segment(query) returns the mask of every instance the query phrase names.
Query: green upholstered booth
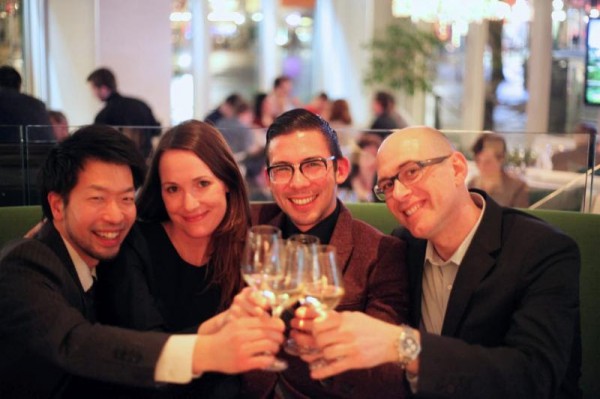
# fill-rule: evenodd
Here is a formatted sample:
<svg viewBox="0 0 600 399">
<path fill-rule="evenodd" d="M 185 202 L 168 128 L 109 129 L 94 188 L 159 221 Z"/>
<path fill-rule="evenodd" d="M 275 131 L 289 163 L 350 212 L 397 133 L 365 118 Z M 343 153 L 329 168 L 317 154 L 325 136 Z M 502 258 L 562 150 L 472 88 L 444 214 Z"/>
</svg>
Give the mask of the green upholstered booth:
<svg viewBox="0 0 600 399">
<path fill-rule="evenodd" d="M 566 211 L 536 210 L 525 210 L 557 227 L 569 235 L 578 243 L 581 254 L 582 266 L 580 282 L 581 316 L 583 352 L 583 368 L 582 385 L 585 398 L 600 398 L 600 283 L 600 263 L 597 258 L 600 253 L 600 215 L 588 214 Z M 0 246 L 10 239 L 20 237 L 41 219 L 41 208 L 37 206 L 17 206 L 13 207 L 0 207 Z M 390 233 L 398 224 L 383 203 L 376 204 L 346 204 L 355 217 L 367 222 L 385 233 Z"/>
<path fill-rule="evenodd" d="M 25 233 L 39 222 L 42 218 L 42 213 L 41 206 L 34 205 L 30 206 L 14 206 L 0 207 L 0 248 L 8 241 L 15 238 L 22 237 Z"/>
</svg>

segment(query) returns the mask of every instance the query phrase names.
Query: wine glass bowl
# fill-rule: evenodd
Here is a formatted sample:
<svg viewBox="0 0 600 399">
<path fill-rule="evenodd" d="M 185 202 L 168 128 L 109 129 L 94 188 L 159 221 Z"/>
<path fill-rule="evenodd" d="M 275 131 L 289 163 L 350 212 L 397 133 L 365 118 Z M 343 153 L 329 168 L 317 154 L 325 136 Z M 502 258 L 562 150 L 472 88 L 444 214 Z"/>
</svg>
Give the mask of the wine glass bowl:
<svg viewBox="0 0 600 399">
<path fill-rule="evenodd" d="M 338 268 L 336 249 L 331 245 L 317 245 L 311 271 L 308 275 L 308 280 L 305 285 L 305 294 L 306 302 L 314 306 L 321 314 L 333 309 L 338 305 L 344 294 L 344 290 L 342 278 Z"/>
<path fill-rule="evenodd" d="M 285 285 L 287 281 L 284 272 L 285 260 L 282 254 L 283 243 L 280 229 L 267 225 L 258 225 L 250 228 L 247 235 L 247 239 L 242 259 L 241 271 L 244 281 L 258 293 L 267 300 L 272 309 L 273 317 L 278 317 L 277 313 L 283 298 L 290 296 L 290 292 L 284 292 L 284 288 L 289 290 L 290 284 Z M 287 368 L 287 363 L 281 359 L 275 358 L 274 362 L 265 369 L 271 371 L 281 371 Z"/>
</svg>

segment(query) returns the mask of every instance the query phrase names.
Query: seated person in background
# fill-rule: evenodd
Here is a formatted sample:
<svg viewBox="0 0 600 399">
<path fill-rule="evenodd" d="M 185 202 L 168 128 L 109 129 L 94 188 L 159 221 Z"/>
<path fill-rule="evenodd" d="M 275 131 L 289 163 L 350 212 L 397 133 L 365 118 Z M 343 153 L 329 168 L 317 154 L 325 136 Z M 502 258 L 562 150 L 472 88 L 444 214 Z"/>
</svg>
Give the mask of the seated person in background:
<svg viewBox="0 0 600 399">
<path fill-rule="evenodd" d="M 141 332 L 97 323 L 94 275 L 98 262 L 115 258 L 136 217 L 134 194 L 144 175 L 144 160 L 130 140 L 110 127 L 96 125 L 82 128 L 51 150 L 40 176 L 43 213 L 48 220 L 36 239 L 17 240 L 4 246 L 0 260 L 0 392 L 1 398 L 71 398 L 101 396 L 97 390 L 105 386 L 99 382 L 151 387 L 158 383 L 186 383 L 205 372 L 214 371 L 236 373 L 269 365 L 274 359 L 267 351 L 276 351 L 282 340 L 283 323 L 266 317 L 231 318 L 229 322 L 213 319 L 201 327 L 199 334 L 173 335 L 162 332 Z"/>
<path fill-rule="evenodd" d="M 293 81 L 290 76 L 282 75 L 274 80 L 272 91 L 267 96 L 266 100 L 268 103 L 267 107 L 270 112 L 271 121 L 283 113 L 290 110 L 301 106 L 300 101 L 293 94 Z"/>
<path fill-rule="evenodd" d="M 254 137 L 251 129 L 253 117 L 253 111 L 249 104 L 242 99 L 233 107 L 231 116 L 222 118 L 217 122 L 215 126 L 221 133 L 229 146 L 238 159 L 244 159 L 247 153 L 257 152 L 254 146 Z"/>
<path fill-rule="evenodd" d="M 253 120 L 252 124 L 254 128 L 267 128 L 272 122 L 271 113 L 268 108 L 270 102 L 265 101 L 267 97 L 267 93 L 257 93 L 254 98 L 253 110 L 254 110 Z"/>
<path fill-rule="evenodd" d="M 34 125 L 49 126 L 50 122 L 45 105 L 42 101 L 27 94 L 21 93 L 22 79 L 18 71 L 14 68 L 8 65 L 0 66 L 0 126 L 5 125 L 17 125 L 23 128 L 28 125 Z M 23 136 L 28 135 L 28 139 L 32 140 L 53 141 L 53 135 L 50 127 L 35 127 L 23 132 Z M 9 126 L 5 126 L 0 131 L 0 142 L 16 143 L 20 143 L 19 130 Z"/>
<path fill-rule="evenodd" d="M 328 95 L 324 92 L 320 92 L 303 108 L 313 113 L 318 115 L 327 120 L 329 119 L 330 109 L 330 103 Z"/>
<path fill-rule="evenodd" d="M 326 317 L 310 320 L 310 308 L 298 308 L 292 326 L 313 332 L 314 336 L 297 333 L 292 334 L 300 344 L 317 344 L 329 364 L 311 371 L 312 378 L 322 379 L 350 369 L 367 368 L 386 363 L 402 364 L 413 392 L 420 398 L 503 398 L 580 398 L 581 350 L 579 315 L 579 279 L 580 259 L 577 244 L 569 237 L 539 219 L 514 209 L 501 207 L 484 192 L 466 189 L 467 161 L 441 132 L 427 127 L 414 127 L 395 132 L 383 142 L 377 155 L 378 183 L 374 190 L 405 230 L 398 233 L 407 240 L 411 298 L 410 326 L 389 324 L 358 312 L 329 312 Z"/>
<path fill-rule="evenodd" d="M 228 118 L 233 116 L 236 105 L 243 101 L 242 97 L 237 93 L 232 93 L 216 108 L 213 110 L 205 117 L 204 122 L 216 125 L 219 120 L 223 118 Z"/>
<path fill-rule="evenodd" d="M 394 324 L 407 321 L 407 278 L 404 260 L 404 247 L 401 241 L 381 233 L 365 223 L 353 218 L 349 211 L 336 197 L 337 185 L 347 178 L 349 166 L 348 159 L 342 156 L 336 134 L 324 119 L 304 109 L 296 109 L 282 114 L 268 129 L 265 153 L 267 158 L 269 183 L 276 204 L 252 205 L 252 220 L 254 224 L 269 224 L 281 228 L 284 238 L 299 233 L 316 235 L 322 243 L 335 245 L 346 292 L 337 309 L 364 312 L 378 319 Z M 393 364 L 368 371 L 349 372 L 323 384 L 310 379 L 308 365 L 297 357 L 285 356 L 290 368 L 278 375 L 266 372 L 252 373 L 245 378 L 248 388 L 254 388 L 248 397 L 266 397 L 274 389 L 276 398 L 366 398 L 376 391 L 378 398 L 403 398 L 404 392 L 401 369 Z"/>
<path fill-rule="evenodd" d="M 351 114 L 348 102 L 343 99 L 338 99 L 332 103 L 330 115 L 328 120 L 330 125 L 336 132 L 343 151 L 352 150 L 352 144 L 354 144 L 355 135 L 352 129 L 353 120 Z"/>
<path fill-rule="evenodd" d="M 244 181 L 231 152 L 220 133 L 211 125 L 197 121 L 188 121 L 174 127 L 162 136 L 151 163 L 149 173 L 137 199 L 139 219 L 114 262 L 101 265 L 98 270 L 101 319 L 110 324 L 141 330 L 159 330 L 169 332 L 195 332 L 200 325 L 230 306 L 235 295 L 242 287 L 240 268 L 242 251 L 250 219 L 248 198 Z M 187 386 L 175 386 L 170 389 L 171 394 L 224 398 L 237 396 L 239 385 L 237 377 L 213 374 L 204 376 Z"/>
<path fill-rule="evenodd" d="M 555 153 L 552 157 L 552 166 L 554 170 L 577 172 L 582 172 L 588 169 L 588 165 L 589 147 L 591 142 L 589 137 L 592 135 L 597 135 L 597 131 L 595 127 L 586 123 L 580 123 L 577 127 L 574 133 L 575 148 L 573 149 Z M 596 165 L 600 164 L 600 142 L 597 136 L 596 140 L 595 163 Z"/>
<path fill-rule="evenodd" d="M 56 141 L 60 142 L 67 138 L 69 134 L 68 122 L 66 116 L 62 112 L 50 110 L 48 113 L 50 121 L 52 125 L 54 137 Z"/>
<path fill-rule="evenodd" d="M 371 126 L 370 129 L 377 130 L 382 130 L 374 133 L 380 135 L 382 139 L 389 135 L 391 130 L 404 128 L 408 126 L 408 124 L 404 118 L 395 109 L 395 99 L 393 95 L 387 92 L 379 91 L 374 96 L 372 105 L 374 113 L 376 117 Z"/>
<path fill-rule="evenodd" d="M 506 158 L 506 142 L 502 136 L 494 133 L 484 133 L 477 139 L 472 148 L 474 154 L 475 162 L 479 171 L 479 175 L 470 180 L 468 184 L 468 188 L 477 188 L 482 190 L 489 194 L 496 202 L 502 206 L 511 207 L 519 207 L 524 208 L 529 206 L 529 194 L 527 184 L 518 177 L 510 174 L 505 171 L 504 165 Z"/>
<path fill-rule="evenodd" d="M 351 200 L 354 202 L 373 202 L 375 199 L 372 188 L 376 181 L 376 162 L 375 162 L 377 151 L 382 141 L 379 136 L 371 133 L 364 133 L 356 143 L 357 149 L 353 155 L 352 170 L 347 180 L 340 188 L 344 188 L 346 201 Z"/>
</svg>

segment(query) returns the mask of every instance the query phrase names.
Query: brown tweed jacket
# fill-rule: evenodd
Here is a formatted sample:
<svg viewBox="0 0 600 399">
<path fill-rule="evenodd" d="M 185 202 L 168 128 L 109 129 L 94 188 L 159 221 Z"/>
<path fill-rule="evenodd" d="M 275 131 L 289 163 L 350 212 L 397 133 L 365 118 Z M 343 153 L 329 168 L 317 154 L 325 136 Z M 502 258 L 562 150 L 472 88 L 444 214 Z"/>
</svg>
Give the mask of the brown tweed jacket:
<svg viewBox="0 0 600 399">
<path fill-rule="evenodd" d="M 407 321 L 408 299 L 407 276 L 405 258 L 405 245 L 402 241 L 380 232 L 362 221 L 353 219 L 351 213 L 345 206 L 341 205 L 341 210 L 330 241 L 337 249 L 339 264 L 342 270 L 345 287 L 345 295 L 336 309 L 340 311 L 360 311 L 382 320 L 396 324 Z M 310 379 L 308 365 L 297 357 L 287 356 L 282 351 L 281 356 L 286 358 L 290 367 L 279 375 L 268 372 L 257 372 L 249 373 L 244 376 L 244 398 L 366 398 L 377 392 L 377 398 L 401 398 L 405 396 L 402 370 L 396 365 L 386 365 L 367 370 L 350 371 L 329 379 L 325 383 Z M 268 224 L 281 227 L 285 216 L 276 204 L 252 204 L 252 224 Z"/>
</svg>

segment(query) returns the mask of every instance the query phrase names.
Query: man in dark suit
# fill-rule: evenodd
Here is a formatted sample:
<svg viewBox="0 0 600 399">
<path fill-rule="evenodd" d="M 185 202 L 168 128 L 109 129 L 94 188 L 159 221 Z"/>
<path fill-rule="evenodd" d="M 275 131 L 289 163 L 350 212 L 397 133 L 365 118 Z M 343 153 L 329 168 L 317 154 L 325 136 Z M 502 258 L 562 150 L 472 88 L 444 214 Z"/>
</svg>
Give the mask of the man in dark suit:
<svg viewBox="0 0 600 399">
<path fill-rule="evenodd" d="M 99 68 L 92 72 L 87 79 L 95 96 L 100 100 L 106 103 L 105 107 L 96 115 L 94 123 L 120 127 L 123 133 L 132 139 L 146 158 L 150 155 L 152 148 L 152 137 L 160 135 L 159 123 L 155 118 L 151 109 L 146 103 L 139 99 L 123 96 L 118 92 L 116 79 L 112 71 L 106 68 Z"/>
<path fill-rule="evenodd" d="M 269 318 L 240 318 L 225 323 L 224 319 L 207 321 L 198 335 L 171 335 L 155 332 L 139 332 L 95 323 L 94 288 L 94 269 L 99 262 L 116 256 L 136 217 L 134 197 L 135 189 L 143 179 L 144 161 L 130 140 L 110 127 L 97 125 L 82 128 L 51 151 L 41 172 L 42 207 L 47 221 L 36 239 L 19 240 L 6 245 L 0 257 L 0 390 L 1 398 L 89 397 L 99 387 L 110 389 L 98 381 L 137 386 L 152 386 L 160 382 L 187 383 L 207 370 L 234 373 L 267 366 L 274 358 L 264 352 L 276 350 L 283 339 L 283 322 Z"/>
<path fill-rule="evenodd" d="M 482 191 L 467 191 L 466 185 L 467 161 L 439 131 L 424 126 L 397 131 L 384 141 L 378 152 L 378 182 L 374 190 L 406 230 L 411 294 L 411 326 L 387 324 L 360 314 L 334 313 L 314 323 L 312 330 L 330 365 L 312 372 L 313 378 L 324 378 L 347 369 L 368 367 L 387 362 L 395 362 L 404 365 L 412 392 L 423 398 L 570 398 L 582 396 L 578 385 L 581 355 L 579 328 L 579 251 L 574 241 L 545 223 L 520 211 L 501 207 Z"/>
<path fill-rule="evenodd" d="M 349 211 L 337 198 L 337 186 L 347 178 L 349 171 L 349 160 L 342 155 L 336 133 L 325 120 L 305 109 L 296 109 L 280 115 L 268 129 L 265 153 L 268 167 L 269 185 L 276 203 L 252 207 L 252 224 L 268 224 L 280 227 L 285 238 L 295 234 L 302 233 L 318 236 L 322 244 L 330 244 L 336 247 L 339 267 L 342 271 L 345 293 L 337 309 L 359 311 L 390 323 L 405 323 L 407 315 L 407 276 L 404 264 L 404 245 L 400 240 L 382 234 L 364 222 L 353 219 Z M 377 392 L 379 398 L 403 398 L 402 370 L 398 366 L 388 365 L 367 371 L 352 371 L 323 383 L 310 379 L 308 365 L 297 357 L 287 356 L 289 368 L 278 376 L 264 373 L 262 382 L 254 381 L 254 385 L 267 390 L 276 383 L 275 397 L 292 398 L 365 398 L 372 392 Z"/>
<path fill-rule="evenodd" d="M 19 128 L 29 125 L 41 125 L 46 127 L 37 127 L 29 129 L 27 132 L 23 131 L 23 136 L 30 140 L 54 140 L 51 125 L 45 104 L 41 101 L 31 96 L 20 92 L 22 83 L 22 79 L 17 70 L 10 66 L 0 66 L 0 142 L 9 143 L 20 143 Z M 8 126 L 1 127 L 3 124 Z"/>
</svg>

